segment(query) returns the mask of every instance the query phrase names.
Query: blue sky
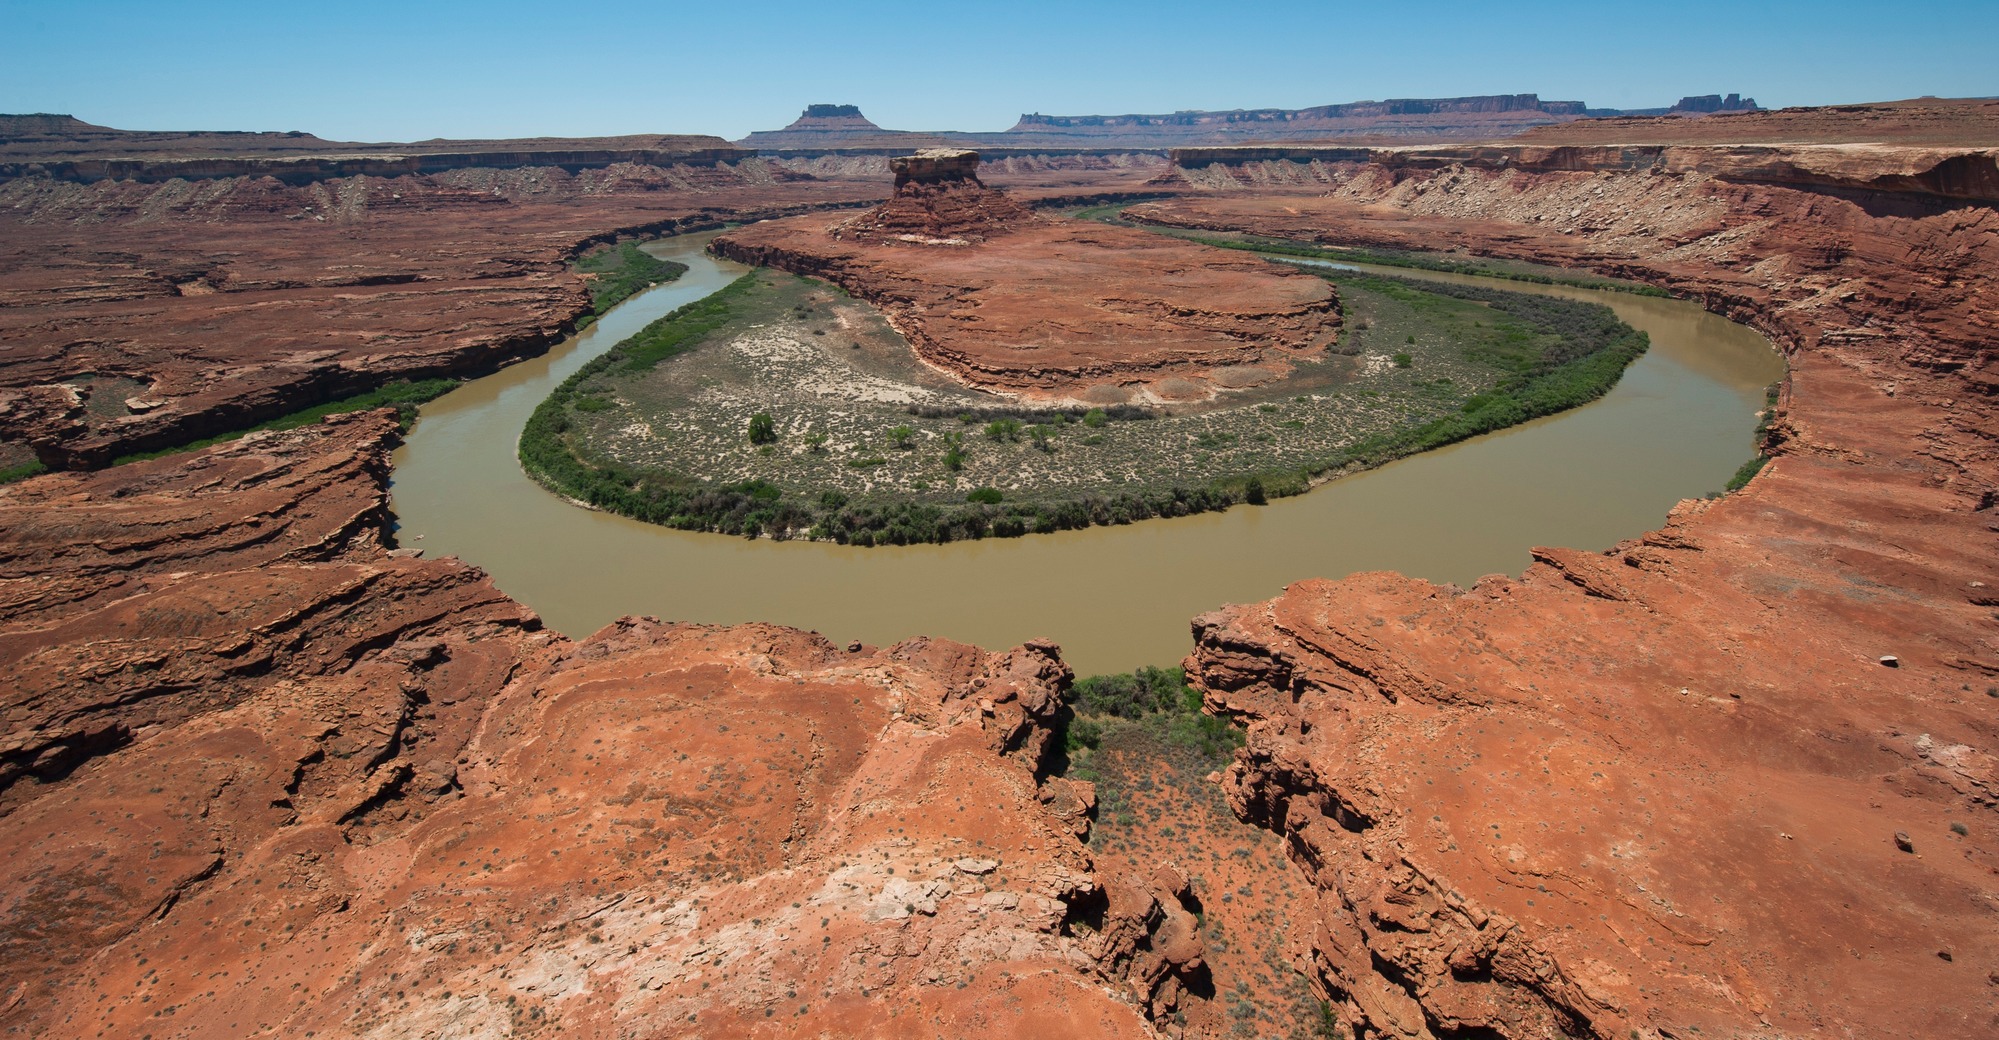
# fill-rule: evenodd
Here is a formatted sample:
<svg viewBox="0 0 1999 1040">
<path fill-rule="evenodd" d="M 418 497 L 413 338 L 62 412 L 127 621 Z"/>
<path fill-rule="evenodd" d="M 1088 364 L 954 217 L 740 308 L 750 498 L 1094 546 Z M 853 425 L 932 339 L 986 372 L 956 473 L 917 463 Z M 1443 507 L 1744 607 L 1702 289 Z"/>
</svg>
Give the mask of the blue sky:
<svg viewBox="0 0 1999 1040">
<path fill-rule="evenodd" d="M 1742 92 L 1772 107 L 1914 97 L 1999 95 L 1999 0 L 1891 5 L 1844 3 L 1236 3 L 780 3 L 581 2 L 393 3 L 359 0 L 330 3 L 0 2 L 0 112 L 53 111 L 127 129 L 305 130 L 340 140 L 687 132 L 732 137 L 785 124 L 808 102 L 856 103 L 879 124 L 898 129 L 1004 130 L 1024 111 L 1064 114 L 1303 106 L 1366 99 L 1527 92 L 1604 107 L 1658 107 L 1689 93 Z"/>
</svg>

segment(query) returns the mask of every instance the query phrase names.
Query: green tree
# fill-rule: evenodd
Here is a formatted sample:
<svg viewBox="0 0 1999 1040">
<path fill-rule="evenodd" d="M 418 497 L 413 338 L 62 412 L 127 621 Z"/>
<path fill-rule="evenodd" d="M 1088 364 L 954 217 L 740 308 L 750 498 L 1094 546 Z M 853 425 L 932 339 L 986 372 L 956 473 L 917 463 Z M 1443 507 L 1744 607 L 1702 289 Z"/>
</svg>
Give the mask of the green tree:
<svg viewBox="0 0 1999 1040">
<path fill-rule="evenodd" d="M 985 432 L 988 438 L 997 441 L 1018 441 L 1021 430 L 1021 424 L 1018 420 L 1011 418 L 1003 418 L 992 421 L 986 425 Z"/>
<path fill-rule="evenodd" d="M 904 449 L 909 448 L 915 432 L 909 425 L 899 425 L 890 429 L 887 434 L 891 442 L 895 447 Z"/>
<path fill-rule="evenodd" d="M 758 412 L 751 417 L 748 424 L 748 438 L 750 443 L 760 445 L 771 444 L 777 441 L 778 437 L 773 417 L 769 413 Z"/>
</svg>

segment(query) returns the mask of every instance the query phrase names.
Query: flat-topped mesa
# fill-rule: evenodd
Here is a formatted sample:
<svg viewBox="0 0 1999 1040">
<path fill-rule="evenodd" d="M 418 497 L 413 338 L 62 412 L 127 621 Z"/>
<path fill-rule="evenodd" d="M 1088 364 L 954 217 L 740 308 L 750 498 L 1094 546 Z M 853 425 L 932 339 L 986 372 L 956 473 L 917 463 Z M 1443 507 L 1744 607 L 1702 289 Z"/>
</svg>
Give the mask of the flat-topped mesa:
<svg viewBox="0 0 1999 1040">
<path fill-rule="evenodd" d="M 919 245 L 963 246 L 983 241 L 1037 220 L 1030 209 L 997 190 L 988 187 L 976 176 L 981 157 L 975 150 L 940 148 L 892 158 L 890 164 L 895 176 L 894 193 L 887 202 L 832 229 L 833 238 L 909 243 Z"/>
</svg>

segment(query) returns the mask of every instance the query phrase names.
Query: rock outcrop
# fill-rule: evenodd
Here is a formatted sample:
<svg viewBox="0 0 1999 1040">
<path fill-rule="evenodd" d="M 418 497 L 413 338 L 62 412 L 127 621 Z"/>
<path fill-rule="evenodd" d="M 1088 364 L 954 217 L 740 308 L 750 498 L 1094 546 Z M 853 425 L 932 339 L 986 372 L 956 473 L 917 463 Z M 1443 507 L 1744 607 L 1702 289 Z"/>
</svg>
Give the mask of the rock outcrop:
<svg viewBox="0 0 1999 1040">
<path fill-rule="evenodd" d="M 246 426 L 398 379 L 478 374 L 548 349 L 588 307 L 583 282 L 568 266 L 578 248 L 629 231 L 656 233 L 880 198 L 879 186 L 817 182 L 752 159 L 730 166 L 618 166 L 573 174 L 557 168 L 461 170 L 426 176 L 351 177 L 299 186 L 253 177 L 159 184 L 107 180 L 85 185 L 43 177 L 0 182 L 0 470 L 34 455 L 57 468 L 95 467 L 125 454 L 162 448 Z"/>
<path fill-rule="evenodd" d="M 395 421 L 384 411 L 100 473 L 48 475 L 0 489 L 0 656 L 5 668 L 0 790 L 0 1033 L 177 1037 L 613 1034 L 696 1035 L 1150 1036 L 1145 1007 L 1170 1008 L 1177 974 L 1200 961 L 1172 880 L 1102 882 L 1077 836 L 1088 828 L 1089 786 L 1042 776 L 1039 762 L 1069 673 L 1052 646 L 1032 643 L 998 654 L 937 640 L 838 649 L 815 635 L 764 625 L 718 628 L 628 618 L 577 644 L 553 635 L 466 565 L 384 548 L 385 465 Z"/>
<path fill-rule="evenodd" d="M 1993 842 L 1999 647 L 1992 634 L 1995 568 L 1995 308 L 1999 308 L 1999 211 L 1927 191 L 1855 190 L 1930 160 L 1904 154 L 1870 166 L 1860 150 L 1832 184 L 1780 183 L 1696 172 L 1535 172 L 1527 155 L 1507 164 L 1275 163 L 1216 168 L 1209 196 L 1143 204 L 1130 215 L 1169 223 L 1374 246 L 1446 248 L 1595 269 L 1659 283 L 1766 331 L 1791 361 L 1766 447 L 1777 456 L 1741 493 L 1682 506 L 1663 529 L 1602 553 L 1540 548 L 1526 574 L 1448 589 L 1385 574 L 1296 584 L 1272 602 L 1227 609 L 1197 620 L 1190 669 L 1212 708 L 1247 723 L 1250 744 L 1225 781 L 1237 811 L 1280 832 L 1320 893 L 1308 917 L 1316 982 L 1353 1028 L 1404 1036 L 1977 1035 L 1992 1029 L 1999 849 Z"/>
<path fill-rule="evenodd" d="M 1332 290 L 1325 281 L 1241 255 L 1129 229 L 1038 215 L 977 179 L 975 152 L 937 150 L 895 160 L 895 193 L 884 205 L 842 221 L 817 215 L 751 225 L 720 236 L 711 247 L 719 256 L 826 279 L 880 307 L 921 358 L 980 388 L 1046 401 L 1107 403 L 1205 398 L 1219 392 L 1219 369 L 1237 386 L 1276 379 L 1294 360 L 1320 353 L 1336 338 L 1338 315 Z"/>
<path fill-rule="evenodd" d="M 326 141 L 302 132 L 276 133 L 125 131 L 86 123 L 68 116 L 40 115 L 0 116 L 0 178 L 43 177 L 88 183 L 104 180 L 148 182 L 239 177 L 270 177 L 294 185 L 355 176 L 394 177 L 475 168 L 559 168 L 571 173 L 622 164 L 707 166 L 750 158 L 753 153 L 706 135 L 635 135 L 607 138 L 553 138 L 506 140 L 435 140 L 406 144 L 367 144 Z"/>
</svg>

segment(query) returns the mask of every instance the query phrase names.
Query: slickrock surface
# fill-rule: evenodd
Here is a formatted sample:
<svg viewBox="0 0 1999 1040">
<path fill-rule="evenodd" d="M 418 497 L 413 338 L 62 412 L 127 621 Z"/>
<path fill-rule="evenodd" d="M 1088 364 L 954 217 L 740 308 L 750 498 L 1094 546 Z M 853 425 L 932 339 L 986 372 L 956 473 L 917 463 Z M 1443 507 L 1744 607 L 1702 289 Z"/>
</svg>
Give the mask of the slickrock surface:
<svg viewBox="0 0 1999 1040">
<path fill-rule="evenodd" d="M 1521 579 L 1491 577 L 1464 591 L 1382 574 L 1295 584 L 1273 602 L 1230 608 L 1197 619 L 1190 669 L 1212 707 L 1250 722 L 1249 750 L 1224 781 L 1238 810 L 1283 834 L 1320 893 L 1308 911 L 1316 981 L 1348 1023 L 1396 1036 L 1987 1035 L 1999 1029 L 1998 699 L 1995 413 L 1994 313 L 1999 313 L 1999 213 L 1923 192 L 1855 192 L 1857 167 L 1833 184 L 1739 182 L 1699 173 L 1542 172 L 1468 163 L 1427 170 L 1358 164 L 1216 166 L 1190 176 L 1214 194 L 1135 207 L 1132 215 L 1164 222 L 1372 245 L 1442 247 L 1588 267 L 1670 286 L 1771 334 L 1792 364 L 1771 440 L 1778 457 L 1741 494 L 1682 506 L 1664 529 L 1601 554 L 1545 548 Z M 1311 192 L 1241 191 L 1243 183 L 1313 180 Z"/>
<path fill-rule="evenodd" d="M 1337 333 L 1337 304 L 1327 282 L 1224 251 L 1095 223 L 1036 216 L 1007 195 L 984 187 L 961 154 L 940 152 L 898 161 L 895 193 L 885 204 L 857 216 L 837 220 L 818 214 L 750 225 L 719 237 L 710 248 L 731 259 L 824 278 L 877 305 L 923 359 L 980 388 L 1046 401 L 1198 400 L 1217 393 L 1216 370 L 1229 369 L 1232 386 L 1281 377 L 1292 358 L 1311 356 L 1331 345 Z"/>
<path fill-rule="evenodd" d="M 1091 790 L 1035 771 L 1068 669 L 1043 643 L 997 654 L 926 638 L 884 648 L 837 648 L 810 634 L 763 625 L 719 628 L 627 619 L 578 644 L 554 636 L 467 566 L 382 549 L 383 472 L 394 420 L 378 412 L 98 474 L 54 474 L 0 489 L 0 659 L 5 661 L 5 772 L 0 774 L 0 1036 L 95 1036 L 831 1035 L 1151 1036 L 1144 1008 L 1169 1009 L 1201 957 L 1179 876 L 1097 879 L 1083 844 Z"/>
<path fill-rule="evenodd" d="M 813 182 L 753 159 L 736 164 L 660 167 L 627 164 L 572 174 L 559 169 L 471 170 L 397 178 L 352 177 L 292 187 L 270 178 L 79 184 L 35 176 L 0 182 L 0 467 L 29 458 L 29 445 L 57 467 L 101 465 L 118 455 L 181 443 L 377 386 L 391 379 L 481 373 L 548 348 L 588 306 L 583 283 L 567 266 L 578 244 L 626 229 L 657 232 L 881 197 L 881 187 Z"/>
</svg>

